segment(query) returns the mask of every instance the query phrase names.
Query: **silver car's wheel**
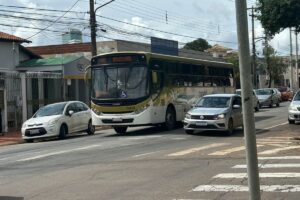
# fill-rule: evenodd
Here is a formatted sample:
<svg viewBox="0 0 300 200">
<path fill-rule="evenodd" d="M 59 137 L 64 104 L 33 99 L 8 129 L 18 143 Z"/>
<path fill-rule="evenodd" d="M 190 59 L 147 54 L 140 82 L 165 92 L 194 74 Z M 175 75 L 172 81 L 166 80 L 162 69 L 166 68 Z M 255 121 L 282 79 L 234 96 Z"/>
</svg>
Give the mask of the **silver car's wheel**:
<svg viewBox="0 0 300 200">
<path fill-rule="evenodd" d="M 295 120 L 290 120 L 289 118 L 288 122 L 289 120 L 289 124 L 295 124 Z"/>
</svg>

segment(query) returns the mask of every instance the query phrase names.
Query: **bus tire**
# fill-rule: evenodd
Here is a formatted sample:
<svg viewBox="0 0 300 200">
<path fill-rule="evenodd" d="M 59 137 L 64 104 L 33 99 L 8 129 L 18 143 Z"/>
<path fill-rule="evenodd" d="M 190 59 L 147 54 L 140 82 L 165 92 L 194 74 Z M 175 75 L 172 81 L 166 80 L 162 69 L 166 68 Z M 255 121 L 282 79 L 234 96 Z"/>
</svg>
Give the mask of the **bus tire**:
<svg viewBox="0 0 300 200">
<path fill-rule="evenodd" d="M 170 106 L 169 105 L 166 111 L 165 119 L 165 123 L 164 125 L 166 129 L 167 130 L 171 130 L 175 128 L 176 126 L 176 113 L 174 108 Z"/>
<path fill-rule="evenodd" d="M 127 133 L 126 132 L 128 127 L 126 126 L 117 126 L 113 127 L 116 133 L 121 134 Z"/>
<path fill-rule="evenodd" d="M 194 130 L 185 130 L 186 134 L 193 134 L 194 132 Z"/>
</svg>

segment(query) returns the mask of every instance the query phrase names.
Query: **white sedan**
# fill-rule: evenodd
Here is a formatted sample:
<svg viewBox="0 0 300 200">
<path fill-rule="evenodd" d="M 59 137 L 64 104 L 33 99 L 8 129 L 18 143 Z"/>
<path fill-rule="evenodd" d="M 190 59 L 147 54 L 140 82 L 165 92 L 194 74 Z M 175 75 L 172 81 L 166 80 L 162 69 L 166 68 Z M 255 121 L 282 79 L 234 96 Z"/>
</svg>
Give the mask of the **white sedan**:
<svg viewBox="0 0 300 200">
<path fill-rule="evenodd" d="M 49 137 L 59 137 L 59 139 L 63 139 L 70 133 L 85 131 L 90 135 L 94 134 L 95 129 L 91 121 L 91 115 L 90 110 L 88 106 L 82 102 L 78 101 L 69 101 L 67 102 L 63 102 L 51 104 L 45 106 L 40 108 L 32 117 L 23 123 L 21 131 L 23 139 L 28 142 L 33 142 L 34 139 Z"/>
</svg>

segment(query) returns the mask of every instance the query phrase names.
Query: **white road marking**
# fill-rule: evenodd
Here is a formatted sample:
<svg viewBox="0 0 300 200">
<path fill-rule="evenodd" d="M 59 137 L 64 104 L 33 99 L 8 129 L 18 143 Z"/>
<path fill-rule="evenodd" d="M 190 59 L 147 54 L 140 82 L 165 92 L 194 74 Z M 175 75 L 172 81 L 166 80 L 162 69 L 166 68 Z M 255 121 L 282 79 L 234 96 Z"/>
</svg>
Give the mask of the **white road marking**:
<svg viewBox="0 0 300 200">
<path fill-rule="evenodd" d="M 187 138 L 182 137 L 178 137 L 176 138 L 172 138 L 172 140 L 186 140 Z"/>
<path fill-rule="evenodd" d="M 288 147 L 277 148 L 269 150 L 268 150 L 261 152 L 257 153 L 261 155 L 263 154 L 265 155 L 270 154 L 274 154 L 278 153 L 282 151 L 285 151 L 295 149 L 299 149 L 300 147 L 300 146 L 286 146 Z"/>
<path fill-rule="evenodd" d="M 274 138 L 275 139 L 286 139 L 286 138 L 290 139 L 294 137 L 284 137 L 278 136 L 276 137 L 267 137 L 272 139 Z"/>
<path fill-rule="evenodd" d="M 258 160 L 295 160 L 300 159 L 300 156 L 282 156 L 278 157 L 258 157 Z"/>
<path fill-rule="evenodd" d="M 219 156 L 226 155 L 231 153 L 240 151 L 245 150 L 245 146 L 239 146 L 241 147 L 236 147 L 228 149 L 217 151 L 213 153 L 208 154 L 208 155 Z M 257 147 L 261 147 L 265 145 L 257 145 Z"/>
<path fill-rule="evenodd" d="M 259 173 L 259 177 L 262 178 L 298 178 L 300 177 L 300 173 Z M 247 173 L 222 173 L 212 177 L 215 178 L 225 178 L 223 179 L 230 178 L 234 178 L 238 179 L 243 178 L 247 178 Z"/>
<path fill-rule="evenodd" d="M 32 157 L 24 158 L 25 159 L 16 160 L 19 162 L 34 160 L 43 158 L 51 156 L 56 155 L 67 153 L 78 151 L 86 150 L 89 149 L 101 146 L 102 145 L 92 145 L 84 147 L 83 147 L 67 150 L 54 152 L 40 155 Z"/>
<path fill-rule="evenodd" d="M 288 122 L 284 122 L 284 123 L 279 124 L 265 128 L 263 128 L 264 130 L 269 129 L 270 129 L 280 126 L 288 124 Z"/>
<path fill-rule="evenodd" d="M 296 163 L 293 163 L 289 164 L 258 164 L 258 167 L 261 168 L 299 168 L 300 166 L 300 164 Z M 247 167 L 247 165 L 236 165 L 231 168 L 233 168 L 246 169 Z"/>
<path fill-rule="evenodd" d="M 141 154 L 135 155 L 133 156 L 131 156 L 135 158 L 149 155 L 160 152 L 161 151 L 156 151 L 152 152 Z"/>
<path fill-rule="evenodd" d="M 216 143 L 212 144 L 200 147 L 193 148 L 185 150 L 170 154 L 167 155 L 169 156 L 181 156 L 197 152 L 203 150 L 211 148 L 218 147 L 226 145 L 228 145 L 228 143 Z"/>
<path fill-rule="evenodd" d="M 153 136 L 145 136 L 133 137 L 129 137 L 125 139 L 132 140 L 139 140 L 153 138 L 159 138 L 164 136 L 159 135 L 155 135 Z"/>
<path fill-rule="evenodd" d="M 240 185 L 199 185 L 199 186 L 193 189 L 192 191 L 199 192 L 248 192 L 249 190 L 250 189 L 246 186 Z M 266 192 L 300 192 L 300 185 L 261 185 L 260 188 L 261 191 Z"/>
<path fill-rule="evenodd" d="M 258 144 L 291 144 L 294 142 L 283 141 L 279 142 L 273 141 L 274 142 L 270 141 L 257 141 Z"/>
</svg>

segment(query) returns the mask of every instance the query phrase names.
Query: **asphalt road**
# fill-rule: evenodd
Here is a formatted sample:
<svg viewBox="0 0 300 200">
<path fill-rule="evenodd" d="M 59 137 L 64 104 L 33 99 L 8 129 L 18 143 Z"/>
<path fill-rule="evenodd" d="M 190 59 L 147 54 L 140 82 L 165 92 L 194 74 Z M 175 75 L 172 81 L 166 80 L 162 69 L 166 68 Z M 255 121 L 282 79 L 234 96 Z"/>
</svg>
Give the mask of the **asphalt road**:
<svg viewBox="0 0 300 200">
<path fill-rule="evenodd" d="M 162 131 L 158 128 L 150 127 L 129 129 L 127 135 L 117 135 L 111 130 L 104 130 L 93 136 L 79 134 L 61 141 L 57 140 L 41 141 L 29 144 L 23 144 L 0 147 L 0 200 L 8 199 L 13 200 L 25 199 L 31 200 L 76 199 L 135 200 L 160 199 L 164 200 L 185 199 L 231 199 L 248 199 L 245 155 L 244 148 L 244 139 L 242 130 L 236 130 L 234 135 L 228 137 L 220 132 L 206 132 L 187 135 L 182 128 L 171 131 Z M 280 108 L 265 108 L 255 114 L 257 134 L 257 142 L 259 157 L 262 194 L 262 199 L 299 199 L 300 191 L 300 157 L 299 151 L 300 147 L 297 136 L 299 125 L 287 125 L 287 103 L 282 103 Z"/>
</svg>

